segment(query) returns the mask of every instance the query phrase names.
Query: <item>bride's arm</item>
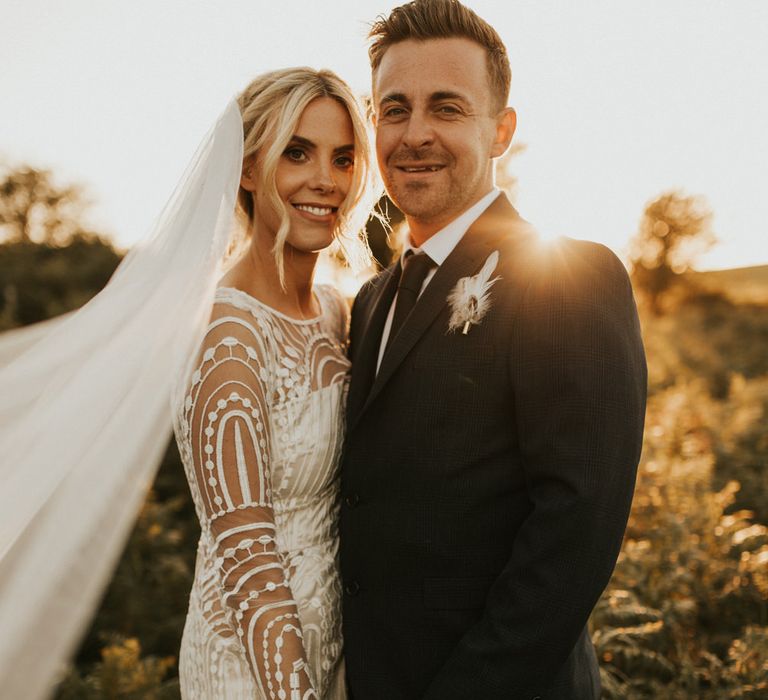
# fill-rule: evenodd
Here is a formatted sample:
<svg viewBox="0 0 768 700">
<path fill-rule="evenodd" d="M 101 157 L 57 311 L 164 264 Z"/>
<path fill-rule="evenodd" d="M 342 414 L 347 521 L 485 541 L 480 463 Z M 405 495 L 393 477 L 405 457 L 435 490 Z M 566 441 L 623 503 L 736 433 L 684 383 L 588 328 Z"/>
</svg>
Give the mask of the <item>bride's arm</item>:
<svg viewBox="0 0 768 700">
<path fill-rule="evenodd" d="M 228 617 L 242 644 L 258 686 L 266 698 L 317 698 L 307 666 L 300 622 L 290 586 L 288 565 L 278 553 L 270 484 L 270 437 L 268 422 L 270 376 L 263 336 L 255 330 L 253 317 L 227 306 L 215 306 L 213 321 L 205 340 L 199 372 L 193 376 L 192 403 L 187 405 L 196 478 L 207 520 L 202 526 L 209 529 L 215 544 L 214 556 L 220 575 Z"/>
</svg>

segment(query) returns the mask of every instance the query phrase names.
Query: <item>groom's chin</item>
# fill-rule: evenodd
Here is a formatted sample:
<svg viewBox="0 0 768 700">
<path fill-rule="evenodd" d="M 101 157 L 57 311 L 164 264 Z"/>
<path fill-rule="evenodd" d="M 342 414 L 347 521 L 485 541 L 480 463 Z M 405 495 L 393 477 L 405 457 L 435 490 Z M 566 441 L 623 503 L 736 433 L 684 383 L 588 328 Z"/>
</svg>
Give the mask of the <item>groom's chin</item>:
<svg viewBox="0 0 768 700">
<path fill-rule="evenodd" d="M 387 188 L 388 194 L 397 207 L 407 216 L 417 219 L 430 220 L 444 215 L 448 203 L 445 196 L 432 184 L 426 183 L 414 182 L 401 185 L 395 185 Z"/>
</svg>

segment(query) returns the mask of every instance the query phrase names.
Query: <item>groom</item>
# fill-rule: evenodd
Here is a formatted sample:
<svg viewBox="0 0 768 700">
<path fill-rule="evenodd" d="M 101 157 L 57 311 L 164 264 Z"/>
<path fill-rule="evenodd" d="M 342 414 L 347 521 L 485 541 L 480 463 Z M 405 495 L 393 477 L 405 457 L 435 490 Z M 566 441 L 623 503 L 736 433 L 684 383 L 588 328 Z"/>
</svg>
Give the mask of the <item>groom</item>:
<svg viewBox="0 0 768 700">
<path fill-rule="evenodd" d="M 353 369 L 348 401 L 348 432 L 342 465 L 341 566 L 344 592 L 343 617 L 348 684 L 353 700 L 444 700 L 497 699 L 598 700 L 600 693 L 598 665 L 587 628 L 588 617 L 611 575 L 626 527 L 641 444 L 646 390 L 646 367 L 632 292 L 623 266 L 605 246 L 567 239 L 551 247 L 542 243 L 493 184 L 494 159 L 506 151 L 515 130 L 515 112 L 506 106 L 511 75 L 506 50 L 495 30 L 457 0 L 415 0 L 374 23 L 371 50 L 378 161 L 390 196 L 406 216 L 409 238 L 405 255 L 361 289 L 352 311 L 350 351 Z"/>
</svg>

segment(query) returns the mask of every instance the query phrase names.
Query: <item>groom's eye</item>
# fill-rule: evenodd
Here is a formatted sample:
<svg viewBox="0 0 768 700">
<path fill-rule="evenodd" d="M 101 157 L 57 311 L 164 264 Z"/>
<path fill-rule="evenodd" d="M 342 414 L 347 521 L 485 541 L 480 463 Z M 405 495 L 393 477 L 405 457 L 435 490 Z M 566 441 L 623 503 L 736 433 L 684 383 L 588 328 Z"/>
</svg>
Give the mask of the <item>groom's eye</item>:
<svg viewBox="0 0 768 700">
<path fill-rule="evenodd" d="M 449 104 L 439 105 L 436 109 L 437 114 L 441 116 L 448 117 L 458 116 L 462 114 L 462 110 L 455 105 Z"/>
<path fill-rule="evenodd" d="M 406 109 L 400 106 L 392 106 L 385 108 L 382 112 L 382 117 L 389 119 L 394 119 L 402 117 L 406 114 Z"/>
</svg>

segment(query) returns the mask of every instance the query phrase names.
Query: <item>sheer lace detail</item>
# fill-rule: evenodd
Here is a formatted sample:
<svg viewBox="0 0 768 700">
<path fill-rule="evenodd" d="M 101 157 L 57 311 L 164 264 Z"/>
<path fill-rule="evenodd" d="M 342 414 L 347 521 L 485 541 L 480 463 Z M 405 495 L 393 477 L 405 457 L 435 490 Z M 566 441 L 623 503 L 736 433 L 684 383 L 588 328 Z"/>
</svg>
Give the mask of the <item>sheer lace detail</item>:
<svg viewBox="0 0 768 700">
<path fill-rule="evenodd" d="M 343 350 L 347 322 L 345 305 L 330 288 L 318 287 L 317 294 L 322 312 L 318 318 L 302 321 L 289 318 L 235 289 L 218 289 L 214 311 L 185 400 L 176 417 L 176 433 L 201 529 L 195 578 L 180 659 L 183 694 L 196 698 L 246 697 L 300 699 L 343 696 L 341 664 L 340 588 L 336 566 L 336 511 L 338 456 L 343 435 L 343 402 L 349 365 Z"/>
</svg>

